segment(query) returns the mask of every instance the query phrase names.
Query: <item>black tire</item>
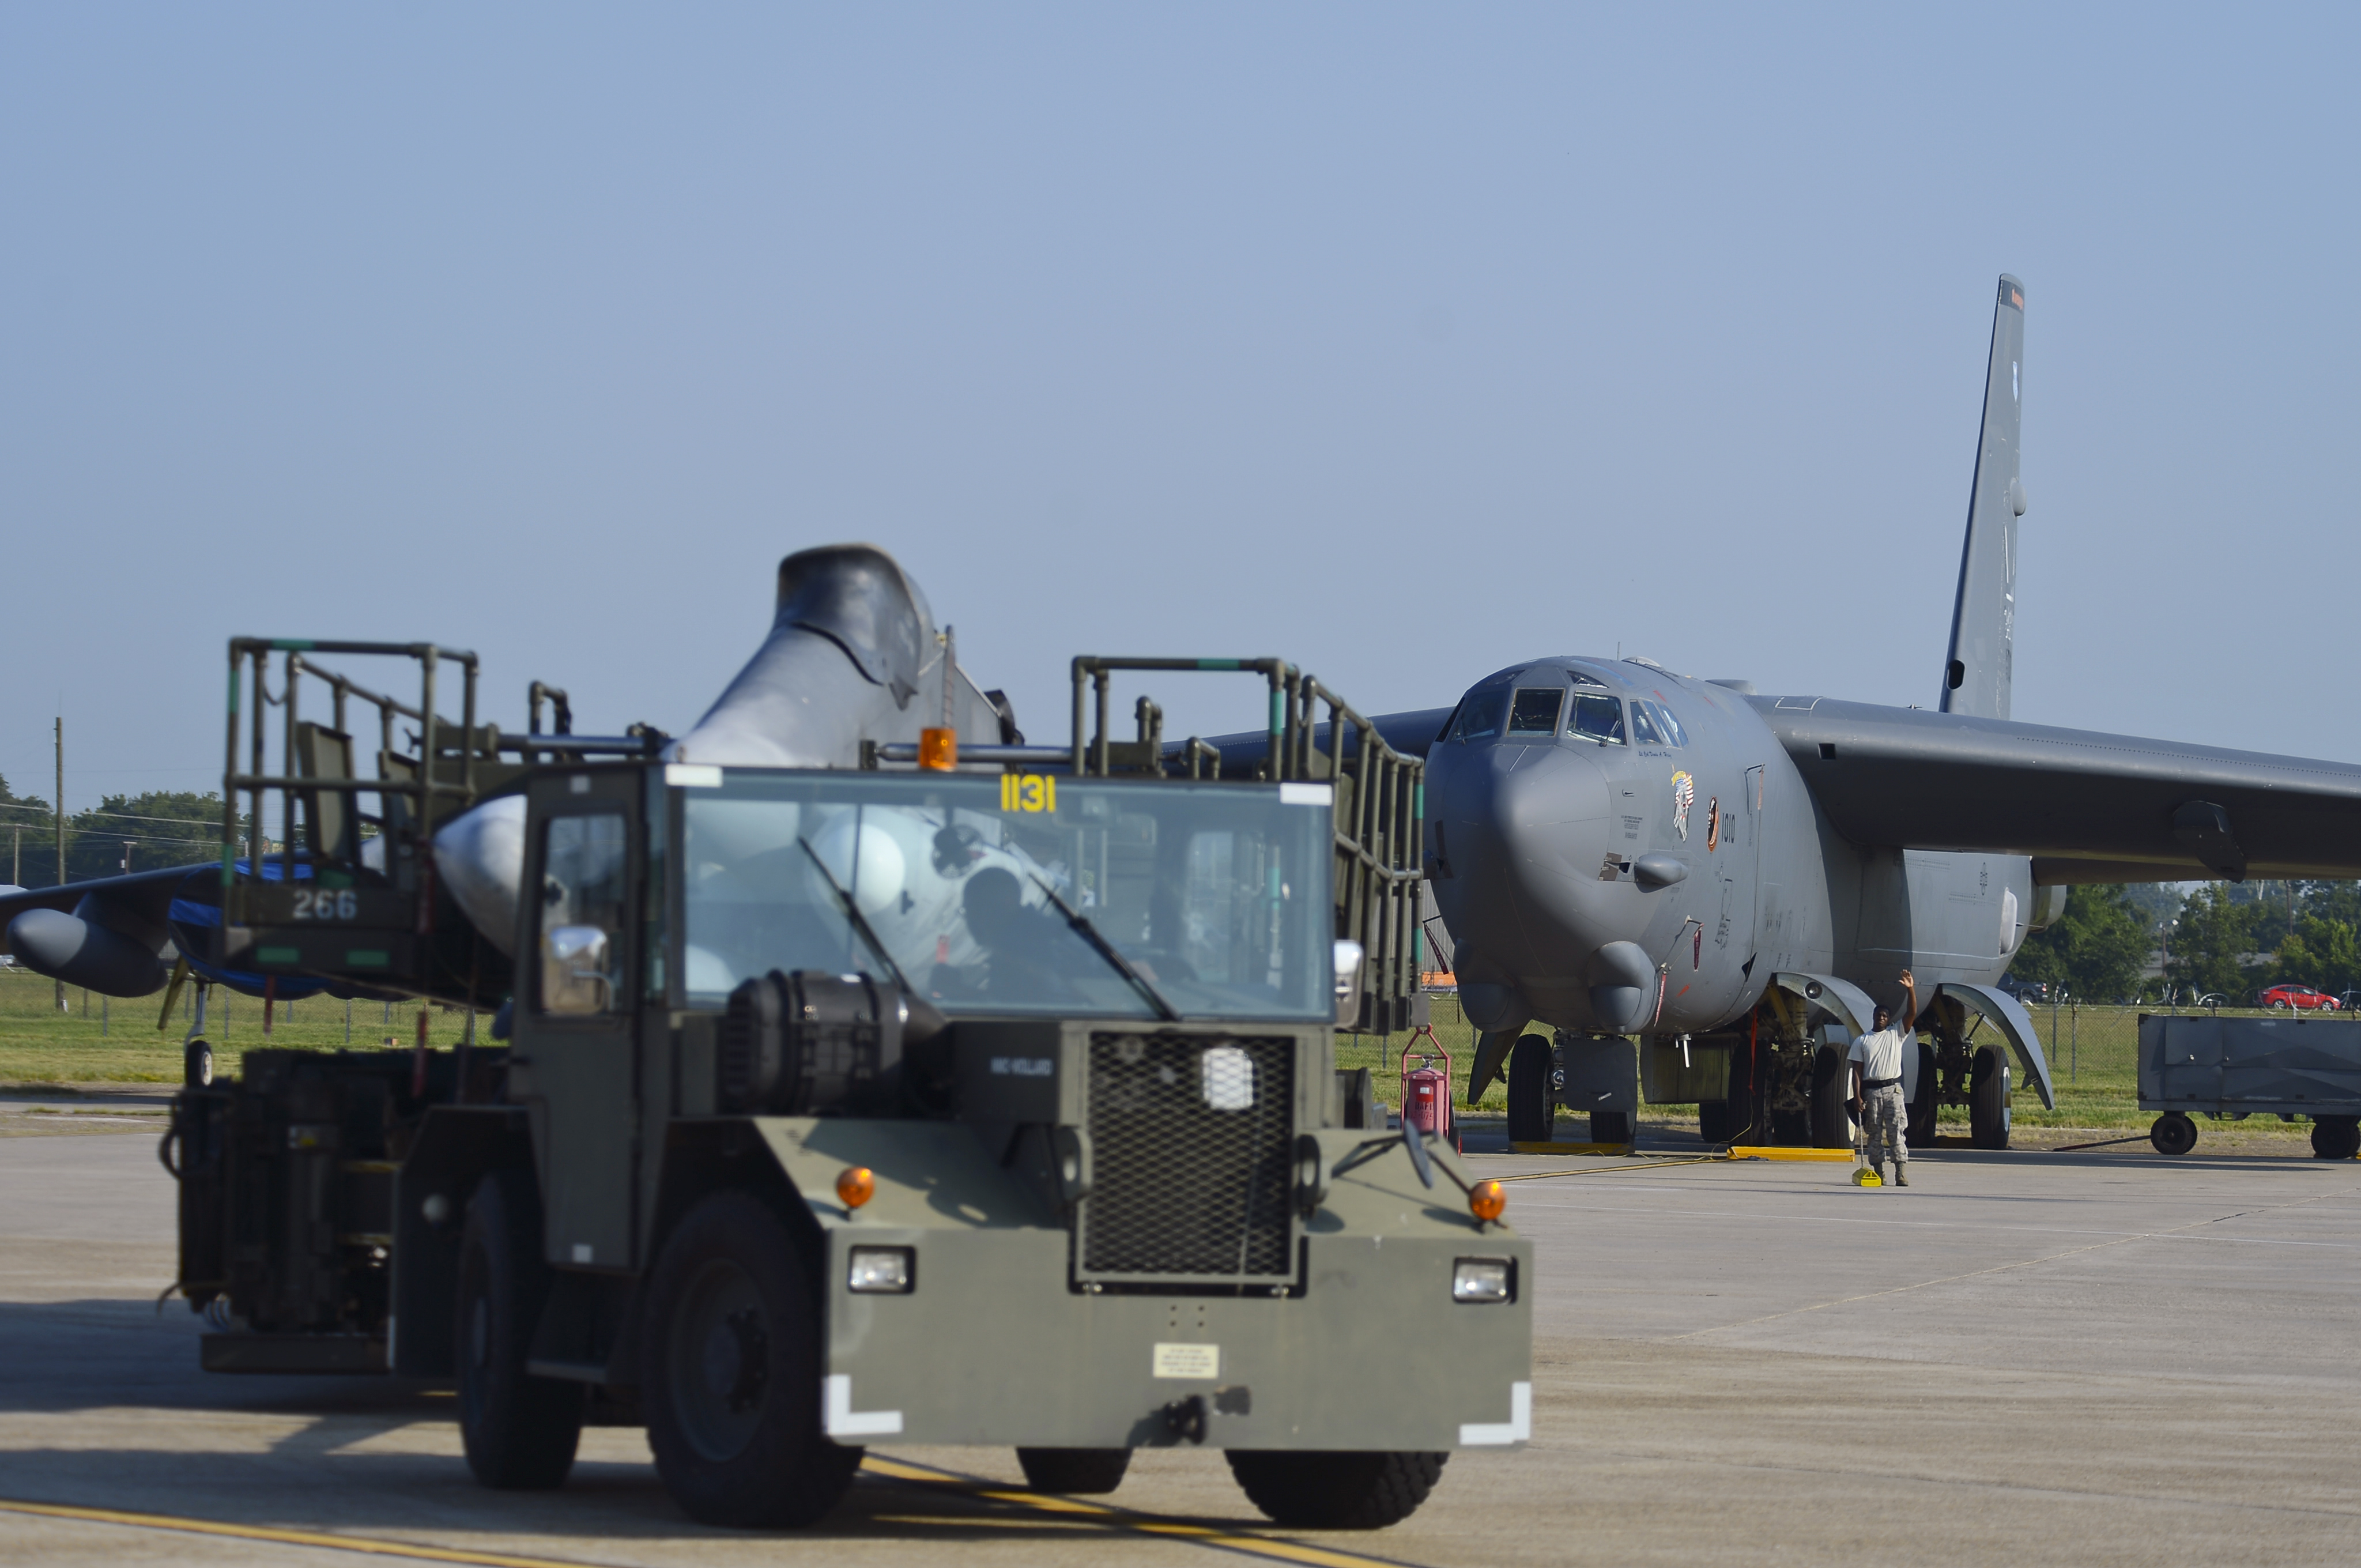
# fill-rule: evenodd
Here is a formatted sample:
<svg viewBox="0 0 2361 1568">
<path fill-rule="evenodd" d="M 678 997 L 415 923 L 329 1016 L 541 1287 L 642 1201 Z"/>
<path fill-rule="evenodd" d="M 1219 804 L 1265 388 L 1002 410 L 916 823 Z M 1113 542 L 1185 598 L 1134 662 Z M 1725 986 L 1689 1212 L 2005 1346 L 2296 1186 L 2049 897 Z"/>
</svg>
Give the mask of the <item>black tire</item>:
<svg viewBox="0 0 2361 1568">
<path fill-rule="evenodd" d="M 1922 1043 L 1918 1047 L 1917 1097 L 1910 1102 L 1906 1136 L 1908 1144 L 1914 1148 L 1931 1146 L 1937 1133 L 1939 1113 L 1939 1090 L 1938 1058 L 1934 1048 Z"/>
<path fill-rule="evenodd" d="M 1698 1102 L 1700 1141 L 1711 1145 L 1721 1145 L 1730 1141 L 1730 1106 L 1727 1100 L 1708 1100 Z"/>
<path fill-rule="evenodd" d="M 1038 1491 L 1073 1495 L 1102 1495 L 1116 1491 L 1126 1475 L 1131 1455 L 1130 1449 L 1072 1449 L 1019 1448 L 1016 1454 L 1028 1484 Z"/>
<path fill-rule="evenodd" d="M 562 1485 L 575 1458 L 586 1407 L 586 1384 L 530 1376 L 525 1370 L 530 1341 L 551 1286 L 544 1258 L 538 1195 L 529 1172 L 496 1170 L 482 1179 L 468 1205 L 459 1262 L 454 1344 L 457 1354 L 459 1423 L 467 1464 L 479 1484 L 498 1489 L 547 1489 Z"/>
<path fill-rule="evenodd" d="M 821 1367 L 818 1317 L 807 1270 L 785 1222 L 768 1206 L 744 1191 L 709 1195 L 691 1209 L 666 1243 L 649 1278 L 641 1397 L 658 1473 L 678 1506 L 702 1523 L 742 1527 L 808 1525 L 827 1515 L 851 1486 L 863 1450 L 836 1444 L 820 1431 Z"/>
<path fill-rule="evenodd" d="M 1971 1145 L 1979 1149 L 2004 1150 L 2010 1146 L 2009 1067 L 1999 1047 L 1988 1046 L 1977 1050 L 1971 1070 L 1970 1110 Z"/>
<path fill-rule="evenodd" d="M 1509 1136 L 1511 1142 L 1547 1143 L 1554 1138 L 1555 1098 L 1552 1082 L 1554 1055 L 1550 1041 L 1535 1034 L 1518 1038 L 1511 1049 L 1508 1075 L 1508 1113 Z"/>
<path fill-rule="evenodd" d="M 1850 1111 L 1848 1102 L 1850 1096 L 1850 1068 L 1844 1050 L 1833 1046 L 1824 1046 L 1816 1053 L 1813 1063 L 1810 1109 L 1812 1146 L 1824 1148 L 1849 1148 L 1855 1146 Z"/>
<path fill-rule="evenodd" d="M 2361 1118 L 2342 1116 L 2316 1118 L 2310 1136 L 2316 1157 L 2326 1159 L 2350 1159 L 2361 1153 Z"/>
<path fill-rule="evenodd" d="M 1615 1145 L 1629 1145 L 1633 1141 L 1629 1113 L 1615 1112 L 1595 1112 L 1590 1115 L 1591 1141 L 1596 1144 Z"/>
<path fill-rule="evenodd" d="M 200 1036 L 188 1041 L 184 1047 L 184 1085 L 192 1088 L 210 1088 L 214 1080 L 215 1058 L 210 1044 Z"/>
<path fill-rule="evenodd" d="M 2181 1113 L 2169 1112 L 2158 1117 L 2151 1127 L 2149 1136 L 2153 1146 L 2160 1153 L 2169 1157 L 2184 1156 L 2192 1150 L 2199 1138 L 2193 1120 Z"/>
<path fill-rule="evenodd" d="M 1250 1500 L 1273 1521 L 1287 1528 L 1372 1530 L 1390 1526 L 1411 1515 L 1425 1499 L 1439 1478 L 1448 1455 L 1443 1453 L 1393 1452 L 1302 1452 L 1229 1450 L 1225 1454 L 1234 1475 Z"/>
</svg>

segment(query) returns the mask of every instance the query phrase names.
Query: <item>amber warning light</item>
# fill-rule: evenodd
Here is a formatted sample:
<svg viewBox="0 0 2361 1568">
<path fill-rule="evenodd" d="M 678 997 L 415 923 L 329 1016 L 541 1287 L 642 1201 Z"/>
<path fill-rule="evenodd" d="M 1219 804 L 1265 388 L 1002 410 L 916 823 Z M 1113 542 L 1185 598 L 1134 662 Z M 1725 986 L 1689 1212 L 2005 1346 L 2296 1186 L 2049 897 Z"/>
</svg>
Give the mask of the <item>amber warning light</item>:
<svg viewBox="0 0 2361 1568">
<path fill-rule="evenodd" d="M 922 770 L 938 771 L 952 771 L 957 765 L 957 731 L 949 727 L 928 727 L 922 729 L 918 751 L 918 765 Z"/>
<path fill-rule="evenodd" d="M 867 1167 L 846 1168 L 836 1180 L 836 1192 L 849 1212 L 867 1204 L 874 1193 L 874 1174 Z"/>
<path fill-rule="evenodd" d="M 1468 1193 L 1469 1211 L 1479 1220 L 1487 1223 L 1497 1221 L 1505 1211 L 1506 1194 L 1503 1185 L 1499 1180 L 1487 1180 L 1477 1184 Z"/>
</svg>

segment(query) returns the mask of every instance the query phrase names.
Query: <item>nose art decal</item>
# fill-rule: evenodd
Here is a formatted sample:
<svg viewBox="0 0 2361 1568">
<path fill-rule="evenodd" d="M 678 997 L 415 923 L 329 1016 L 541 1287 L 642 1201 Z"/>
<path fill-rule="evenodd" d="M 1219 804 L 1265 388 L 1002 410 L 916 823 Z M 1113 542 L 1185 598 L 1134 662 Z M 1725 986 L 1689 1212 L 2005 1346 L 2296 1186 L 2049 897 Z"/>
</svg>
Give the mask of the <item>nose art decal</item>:
<svg viewBox="0 0 2361 1568">
<path fill-rule="evenodd" d="M 1678 838 L 1686 840 L 1688 835 L 1688 817 L 1694 798 L 1695 787 L 1693 778 L 1685 771 L 1676 771 L 1671 777 L 1675 810 L 1674 824 Z"/>
</svg>

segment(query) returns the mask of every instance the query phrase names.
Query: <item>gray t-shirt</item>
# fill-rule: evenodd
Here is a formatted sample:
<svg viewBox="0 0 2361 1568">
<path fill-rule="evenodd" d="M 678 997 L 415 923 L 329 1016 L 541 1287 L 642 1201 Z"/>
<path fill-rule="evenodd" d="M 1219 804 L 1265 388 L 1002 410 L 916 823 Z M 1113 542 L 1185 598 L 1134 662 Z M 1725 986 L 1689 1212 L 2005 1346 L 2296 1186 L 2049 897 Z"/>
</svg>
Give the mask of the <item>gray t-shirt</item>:
<svg viewBox="0 0 2361 1568">
<path fill-rule="evenodd" d="M 1906 1046 L 1912 1042 L 1912 1033 L 1901 1025 L 1860 1036 L 1854 1040 L 1848 1059 L 1861 1065 L 1863 1082 L 1900 1079 L 1903 1075 L 1904 1054 Z"/>
</svg>

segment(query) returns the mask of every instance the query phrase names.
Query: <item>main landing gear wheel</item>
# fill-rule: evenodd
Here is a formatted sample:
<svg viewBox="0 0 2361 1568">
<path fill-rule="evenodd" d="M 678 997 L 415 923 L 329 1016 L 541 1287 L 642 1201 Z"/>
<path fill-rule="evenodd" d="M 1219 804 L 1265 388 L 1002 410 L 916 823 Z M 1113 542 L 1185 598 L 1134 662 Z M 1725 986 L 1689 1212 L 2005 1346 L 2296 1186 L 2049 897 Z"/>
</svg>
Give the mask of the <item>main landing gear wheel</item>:
<svg viewBox="0 0 2361 1568">
<path fill-rule="evenodd" d="M 1847 1102 L 1850 1095 L 1850 1067 L 1844 1052 L 1834 1046 L 1822 1047 L 1814 1057 L 1810 1109 L 1812 1146 L 1824 1148 L 1850 1148 L 1855 1145 L 1850 1113 Z"/>
<path fill-rule="evenodd" d="M 1921 1044 L 1916 1047 L 1919 1055 L 1916 1081 L 1917 1096 L 1910 1102 L 1905 1137 L 1912 1148 L 1930 1147 L 1937 1132 L 1940 1102 L 1937 1053 L 1933 1047 Z"/>
<path fill-rule="evenodd" d="M 1126 1475 L 1131 1454 L 1130 1449 L 1073 1449 L 1018 1448 L 1017 1456 L 1027 1483 L 1038 1491 L 1073 1495 L 1102 1495 L 1116 1491 Z"/>
<path fill-rule="evenodd" d="M 1972 1146 L 1982 1149 L 2004 1150 L 2010 1146 L 2009 1067 L 1999 1047 L 1988 1046 L 1978 1049 L 1971 1069 L 1970 1118 Z"/>
<path fill-rule="evenodd" d="M 785 1223 L 765 1204 L 748 1193 L 725 1190 L 698 1201 L 667 1241 L 649 1280 L 642 1393 L 650 1445 L 665 1488 L 686 1513 L 704 1523 L 744 1527 L 812 1524 L 829 1512 L 851 1485 L 863 1451 L 830 1442 L 820 1430 L 820 1355 L 817 1315 L 807 1273 Z"/>
<path fill-rule="evenodd" d="M 587 1387 L 577 1382 L 531 1376 L 525 1370 L 530 1339 L 550 1288 L 549 1272 L 544 1261 L 537 1195 L 528 1173 L 500 1169 L 483 1179 L 469 1203 L 459 1263 L 455 1344 L 458 1354 L 458 1404 L 463 1447 L 470 1468 L 479 1484 L 500 1489 L 548 1489 L 561 1485 L 574 1463 L 586 1406 Z"/>
<path fill-rule="evenodd" d="M 2361 1117 L 2323 1117 L 2315 1120 L 2311 1135 L 2312 1144 L 2316 1157 L 2324 1159 L 2350 1159 L 2361 1153 Z"/>
<path fill-rule="evenodd" d="M 2186 1155 L 2195 1146 L 2199 1135 L 2193 1121 L 2183 1113 L 2170 1112 L 2158 1116 L 2151 1127 L 2149 1135 L 2152 1145 L 2159 1153 L 2172 1157 Z"/>
<path fill-rule="evenodd" d="M 1516 1041 L 1510 1054 L 1508 1075 L 1508 1119 L 1510 1141 L 1534 1143 L 1553 1141 L 1555 1097 L 1552 1082 L 1554 1055 L 1550 1042 L 1540 1036 L 1526 1035 Z"/>
<path fill-rule="evenodd" d="M 1437 1482 L 1448 1455 L 1443 1453 L 1389 1452 L 1309 1452 L 1229 1450 L 1225 1454 L 1235 1479 L 1255 1506 L 1278 1524 L 1293 1529 L 1380 1529 L 1396 1523 L 1415 1512 Z"/>
</svg>

